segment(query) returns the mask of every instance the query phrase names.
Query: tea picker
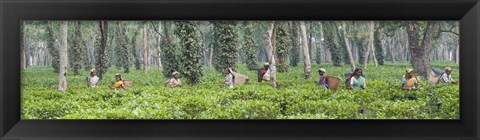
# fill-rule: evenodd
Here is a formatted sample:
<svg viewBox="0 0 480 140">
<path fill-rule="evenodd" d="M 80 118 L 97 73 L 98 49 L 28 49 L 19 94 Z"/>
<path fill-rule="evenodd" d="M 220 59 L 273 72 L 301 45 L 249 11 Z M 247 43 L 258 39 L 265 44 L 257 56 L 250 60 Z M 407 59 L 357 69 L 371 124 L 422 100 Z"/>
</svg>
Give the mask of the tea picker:
<svg viewBox="0 0 480 140">
<path fill-rule="evenodd" d="M 86 77 L 87 86 L 90 87 L 96 87 L 97 83 L 98 85 L 99 77 L 97 77 L 97 73 L 95 72 L 98 72 L 94 69 L 90 70 L 90 77 Z"/>
</svg>

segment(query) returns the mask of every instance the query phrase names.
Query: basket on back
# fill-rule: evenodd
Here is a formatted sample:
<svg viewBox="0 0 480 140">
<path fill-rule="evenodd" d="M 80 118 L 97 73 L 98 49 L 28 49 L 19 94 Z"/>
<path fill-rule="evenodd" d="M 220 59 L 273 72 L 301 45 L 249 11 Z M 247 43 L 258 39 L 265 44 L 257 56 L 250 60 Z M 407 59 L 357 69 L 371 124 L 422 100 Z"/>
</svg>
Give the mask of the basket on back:
<svg viewBox="0 0 480 140">
<path fill-rule="evenodd" d="M 235 78 L 234 79 L 234 85 L 242 85 L 249 81 L 249 77 L 245 75 L 234 72 L 231 74 L 233 74 Z"/>
<path fill-rule="evenodd" d="M 331 76 L 327 76 L 328 78 L 328 83 L 327 81 L 328 89 L 331 90 L 335 90 L 333 91 L 337 90 L 338 87 L 341 81 L 342 80 L 336 77 Z"/>
<path fill-rule="evenodd" d="M 125 88 L 132 88 L 133 84 L 133 81 L 129 80 L 124 80 L 123 83 L 124 81 Z"/>
<path fill-rule="evenodd" d="M 443 71 L 436 68 L 432 68 L 432 70 L 428 78 L 428 82 L 432 85 L 435 85 L 439 83 L 441 75 L 443 74 Z"/>
</svg>

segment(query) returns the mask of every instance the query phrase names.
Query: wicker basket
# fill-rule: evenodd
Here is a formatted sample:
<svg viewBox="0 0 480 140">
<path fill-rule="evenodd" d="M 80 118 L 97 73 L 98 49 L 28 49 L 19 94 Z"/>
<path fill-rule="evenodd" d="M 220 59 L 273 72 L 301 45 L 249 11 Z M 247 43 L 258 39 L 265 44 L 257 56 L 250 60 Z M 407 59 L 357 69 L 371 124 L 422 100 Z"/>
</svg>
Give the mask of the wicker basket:
<svg viewBox="0 0 480 140">
<path fill-rule="evenodd" d="M 434 85 L 438 84 L 440 80 L 440 78 L 441 76 L 437 74 L 433 71 L 432 70 L 428 78 L 428 80 L 429 84 Z"/>
<path fill-rule="evenodd" d="M 245 75 L 234 72 L 233 73 L 233 74 L 235 77 L 234 85 L 242 85 L 249 81 L 249 77 Z"/>
<path fill-rule="evenodd" d="M 328 78 L 328 83 L 327 81 L 328 89 L 333 90 L 337 90 L 338 87 L 341 81 L 342 80 L 336 77 L 331 76 L 327 76 Z"/>
<path fill-rule="evenodd" d="M 124 81 L 125 88 L 132 88 L 133 84 L 133 81 L 129 80 L 124 80 L 123 83 Z"/>
</svg>

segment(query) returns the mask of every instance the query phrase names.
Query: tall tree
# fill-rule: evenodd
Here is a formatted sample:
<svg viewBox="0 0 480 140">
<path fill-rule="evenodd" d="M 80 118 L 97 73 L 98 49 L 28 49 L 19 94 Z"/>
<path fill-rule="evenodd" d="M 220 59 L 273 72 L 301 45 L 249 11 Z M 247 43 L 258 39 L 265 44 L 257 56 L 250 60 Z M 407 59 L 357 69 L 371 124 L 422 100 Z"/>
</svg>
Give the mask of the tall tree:
<svg viewBox="0 0 480 140">
<path fill-rule="evenodd" d="M 305 79 L 310 79 L 311 77 L 311 64 L 310 59 L 308 46 L 307 41 L 307 35 L 306 30 L 305 23 L 304 21 L 300 21 L 300 28 L 302 36 L 303 46 L 304 62 L 304 71 Z"/>
<path fill-rule="evenodd" d="M 148 62 L 150 58 L 149 51 L 148 52 L 149 48 L 149 37 L 150 39 L 149 32 L 149 27 L 146 21 L 145 23 L 144 21 L 143 26 L 144 24 L 143 35 L 143 44 L 144 42 L 143 49 L 144 53 L 143 54 L 143 60 L 144 64 L 143 66 L 144 74 L 147 74 L 148 72 L 149 64 Z"/>
<path fill-rule="evenodd" d="M 300 60 L 300 56 L 299 54 L 300 48 L 300 44 L 298 38 L 298 25 L 297 21 L 289 21 L 290 36 L 292 47 L 291 46 L 289 57 L 290 55 L 290 66 L 296 67 L 298 64 Z"/>
<path fill-rule="evenodd" d="M 355 63 L 353 59 L 351 48 L 349 37 L 346 31 L 347 25 L 346 27 L 346 23 L 347 22 L 343 21 L 342 22 L 343 35 L 344 41 L 348 55 L 348 59 L 352 68 L 352 70 L 356 68 Z"/>
<path fill-rule="evenodd" d="M 366 48 L 364 44 L 363 37 L 356 37 L 355 39 L 355 43 L 357 47 L 356 46 L 357 50 L 358 60 L 359 65 L 362 65 L 360 64 L 364 63 L 365 59 Z"/>
<path fill-rule="evenodd" d="M 132 51 L 132 52 L 134 59 L 134 65 L 136 70 L 140 70 L 141 68 L 140 58 L 139 57 L 137 53 L 137 37 L 141 30 L 141 27 L 143 26 L 139 26 L 137 22 L 134 22 L 134 25 L 138 27 L 135 28 L 137 28 L 134 32 L 130 42 L 132 43 L 130 43 Z"/>
<path fill-rule="evenodd" d="M 367 47 L 367 51 L 365 53 L 364 67 L 366 70 L 368 62 L 370 54 L 371 55 L 373 56 L 374 66 L 377 66 L 378 64 L 375 54 L 375 51 L 373 45 L 374 47 L 374 39 L 375 27 L 374 29 L 375 25 L 375 21 L 370 21 L 369 28 L 370 29 L 369 34 L 369 42 Z M 371 51 L 373 52 L 370 52 Z"/>
<path fill-rule="evenodd" d="M 276 25 L 275 34 L 275 49 L 278 60 L 278 72 L 287 72 L 288 70 L 288 54 L 291 47 L 290 48 L 291 44 L 289 38 L 287 22 L 282 21 L 278 21 Z"/>
<path fill-rule="evenodd" d="M 343 27 L 341 22 L 336 22 L 334 23 L 336 31 L 335 32 L 337 39 L 337 44 L 340 49 L 341 56 L 344 63 L 347 64 L 351 65 L 350 61 L 349 60 L 349 56 L 347 52 L 347 49 L 345 45 L 347 43 L 344 39 L 343 31 Z"/>
<path fill-rule="evenodd" d="M 54 28 L 53 21 L 48 21 L 47 29 L 48 39 L 47 43 L 48 49 L 52 59 L 51 60 L 51 65 L 54 70 L 55 73 L 59 73 L 59 67 L 60 69 L 59 60 L 59 51 L 55 46 L 55 39 Z"/>
<path fill-rule="evenodd" d="M 376 31 L 375 29 L 374 38 L 374 44 L 375 54 L 377 61 L 379 65 L 384 65 L 384 62 L 383 49 L 381 41 L 380 36 L 378 29 Z"/>
<path fill-rule="evenodd" d="M 21 61 L 21 69 L 25 69 L 27 67 L 26 60 L 26 53 L 25 49 L 26 51 L 25 41 L 26 43 L 25 38 L 25 32 L 26 34 L 25 29 L 26 27 L 25 22 L 27 21 L 21 21 L 20 30 L 20 37 L 21 43 L 20 41 L 21 52 L 20 59 L 21 57 L 20 63 Z"/>
<path fill-rule="evenodd" d="M 103 79 L 103 75 L 105 71 L 104 67 L 105 65 L 105 49 L 107 45 L 108 29 L 108 22 L 106 21 L 99 21 L 98 24 L 98 28 L 99 30 L 96 41 L 96 50 L 95 55 L 96 53 L 96 63 L 95 65 L 98 77 L 101 79 Z"/>
<path fill-rule="evenodd" d="M 374 38 L 374 34 L 376 33 L 375 28 L 375 21 L 370 21 L 370 34 L 369 45 L 370 43 L 369 47 L 371 47 L 372 54 L 374 62 L 374 65 L 375 67 L 378 66 L 378 62 L 375 54 L 376 54 L 375 48 L 374 45 L 375 45 Z"/>
<path fill-rule="evenodd" d="M 318 22 L 320 30 L 319 28 L 319 30 L 320 36 L 316 50 L 316 64 L 320 64 L 322 59 L 321 55 L 322 53 L 324 38 L 323 27 L 322 22 Z"/>
<path fill-rule="evenodd" d="M 328 48 L 331 54 L 331 59 L 333 63 L 334 66 L 342 66 L 342 57 L 341 48 L 335 44 L 334 37 L 335 39 L 335 28 L 332 22 L 333 21 L 326 21 L 323 25 L 324 35 L 326 47 Z"/>
<path fill-rule="evenodd" d="M 115 41 L 115 37 L 117 30 L 116 26 L 115 21 L 107 21 L 108 25 L 109 23 L 110 25 L 107 29 L 107 36 L 106 40 L 108 40 L 105 50 L 105 59 L 103 59 L 104 63 L 104 71 L 102 72 L 106 73 L 108 69 L 109 68 L 113 65 L 115 65 L 116 61 L 115 51 L 117 48 L 117 42 Z M 120 67 L 117 68 L 120 69 Z"/>
<path fill-rule="evenodd" d="M 191 21 L 176 21 L 175 24 L 176 26 L 174 34 L 180 39 L 180 45 L 182 48 L 182 57 L 183 65 L 184 69 L 183 74 L 188 79 L 190 84 L 195 84 L 199 83 L 201 78 L 203 75 L 203 71 L 201 63 L 201 56 L 202 52 L 199 49 L 203 47 L 200 41 L 200 33 L 196 27 L 195 22 Z"/>
<path fill-rule="evenodd" d="M 459 61 L 459 54 L 460 56 L 459 52 L 460 54 L 460 48 L 459 47 L 461 46 L 457 44 L 457 46 L 455 50 L 456 50 L 455 61 L 456 64 L 459 64 L 460 59 Z"/>
<path fill-rule="evenodd" d="M 257 68 L 256 55 L 256 47 L 254 43 L 254 40 L 255 36 L 253 32 L 253 23 L 250 21 L 245 21 L 244 35 L 244 42 L 243 46 L 245 50 L 246 59 L 246 63 L 249 70 L 254 70 Z"/>
<path fill-rule="evenodd" d="M 72 55 L 73 59 L 74 74 L 76 75 L 80 75 L 81 73 L 80 71 L 82 66 L 82 62 L 84 57 L 83 47 L 81 45 L 82 36 L 81 31 L 81 21 L 74 21 L 74 34 L 72 48 L 73 46 L 73 51 Z"/>
<path fill-rule="evenodd" d="M 415 71 L 421 76 L 427 77 L 429 73 L 430 65 L 430 61 L 429 57 L 432 41 L 437 30 L 437 21 L 427 21 L 427 24 L 420 21 L 405 21 L 406 29 L 408 36 L 408 44 L 411 55 L 410 58 L 411 63 Z M 422 31 L 423 29 L 423 33 L 421 33 Z"/>
<path fill-rule="evenodd" d="M 276 69 L 274 53 L 273 44 L 272 40 L 274 27 L 275 23 L 274 21 L 270 21 L 269 24 L 265 37 L 266 39 L 266 47 L 268 55 L 268 59 L 270 66 L 270 76 L 271 76 L 270 80 L 273 87 L 275 88 L 277 87 L 276 78 Z"/>
<path fill-rule="evenodd" d="M 116 39 L 117 49 L 115 49 L 116 57 L 116 65 L 119 69 L 119 67 L 123 67 L 124 71 L 124 73 L 129 73 L 130 65 L 129 58 L 128 60 L 129 49 L 127 41 L 126 30 L 126 22 L 124 21 L 116 21 L 117 26 L 116 27 Z"/>
<path fill-rule="evenodd" d="M 217 36 L 215 37 L 217 53 L 214 52 L 214 55 L 216 55 L 215 66 L 216 70 L 219 71 L 224 71 L 222 70 L 228 67 L 234 67 L 235 65 L 238 50 L 237 49 L 236 40 L 237 34 L 236 34 L 234 29 L 236 24 L 235 21 L 217 21 L 219 25 L 216 25 L 215 31 Z"/>
<path fill-rule="evenodd" d="M 157 63 L 160 72 L 161 70 L 162 72 L 163 68 L 161 58 L 161 37 L 163 37 L 159 34 L 157 38 L 156 49 L 157 47 L 157 56 L 156 56 L 158 64 Z M 158 29 L 157 33 L 158 33 L 162 32 L 160 31 L 161 27 L 161 21 L 159 21 L 158 24 Z"/>
<path fill-rule="evenodd" d="M 67 89 L 67 73 L 68 55 L 68 43 L 67 39 L 68 33 L 68 22 L 66 21 L 62 21 L 61 24 L 61 30 L 62 36 L 61 34 L 62 46 L 61 44 L 59 55 L 60 53 L 60 59 L 59 80 L 58 91 L 63 92 L 65 92 Z"/>
<path fill-rule="evenodd" d="M 313 48 L 314 44 L 313 42 L 315 29 L 313 25 L 313 22 L 311 21 L 309 21 L 305 23 L 306 25 L 307 37 L 308 43 L 309 59 L 312 60 L 314 55 L 313 52 Z"/>
<path fill-rule="evenodd" d="M 164 77 L 170 77 L 173 72 L 176 71 L 180 71 L 179 62 L 180 62 L 178 56 L 179 53 L 176 45 L 173 43 L 172 42 L 170 34 L 170 27 L 167 21 L 162 21 L 163 23 L 163 34 L 165 37 L 164 36 L 162 43 L 161 41 L 162 50 L 163 50 L 161 55 L 162 59 L 162 63 L 164 67 L 163 69 L 163 73 Z"/>
</svg>

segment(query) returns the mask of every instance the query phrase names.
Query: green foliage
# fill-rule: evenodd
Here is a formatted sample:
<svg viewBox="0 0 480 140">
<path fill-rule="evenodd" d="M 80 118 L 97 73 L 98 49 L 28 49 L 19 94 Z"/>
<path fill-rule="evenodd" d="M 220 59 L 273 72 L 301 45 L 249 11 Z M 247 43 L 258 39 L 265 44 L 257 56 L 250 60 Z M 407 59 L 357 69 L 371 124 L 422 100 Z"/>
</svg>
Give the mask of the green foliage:
<svg viewBox="0 0 480 140">
<path fill-rule="evenodd" d="M 266 44 L 264 36 L 267 29 L 267 22 L 263 21 L 254 21 L 255 25 L 254 29 L 254 33 L 256 37 L 257 38 L 254 38 L 256 45 L 256 46 L 260 46 L 258 49 L 257 55 L 257 60 L 260 61 L 264 62 L 268 61 L 267 56 L 268 55 L 266 51 Z"/>
<path fill-rule="evenodd" d="M 52 73 L 52 68 L 46 67 L 30 67 L 22 71 L 21 81 L 22 107 L 21 119 L 459 119 L 459 85 L 441 85 L 434 87 L 429 85 L 425 82 L 420 82 L 420 91 L 410 91 L 400 90 L 403 69 L 411 65 L 407 63 L 397 63 L 393 64 L 388 62 L 383 66 L 365 72 L 367 79 L 367 90 L 345 90 L 345 85 L 341 84 L 337 92 L 327 91 L 316 85 L 319 76 L 317 72 L 311 80 L 304 80 L 302 66 L 291 68 L 288 73 L 278 73 L 278 79 L 279 89 L 274 89 L 267 83 L 252 83 L 232 89 L 225 89 L 224 85 L 216 82 L 224 77 L 214 69 L 207 69 L 203 81 L 196 85 L 185 85 L 181 88 L 164 88 L 162 79 L 166 78 L 158 71 L 150 71 L 148 75 L 144 75 L 142 70 L 133 70 L 129 73 L 122 75 L 125 80 L 133 80 L 133 88 L 128 89 L 124 92 L 111 90 L 107 87 L 115 84 L 114 75 L 122 70 L 111 69 L 96 88 L 87 88 L 85 82 L 85 76 L 75 76 L 72 72 L 68 72 L 68 82 L 70 86 L 66 93 L 59 93 L 56 89 L 59 74 Z M 321 67 L 326 67 L 329 75 L 340 77 L 343 72 L 350 70 L 349 66 L 335 67 L 330 63 L 324 63 L 320 65 L 313 64 L 311 68 L 315 70 Z M 237 71 L 251 77 L 256 75 L 256 71 L 249 71 L 245 65 L 239 65 Z M 434 62 L 433 67 L 440 67 L 451 66 L 455 69 L 460 68 L 456 64 L 449 62 Z M 459 76 L 459 71 L 453 73 L 452 77 L 457 80 Z M 88 71 L 82 71 L 82 75 L 88 75 Z"/>
<path fill-rule="evenodd" d="M 165 39 L 161 41 L 162 52 L 161 53 L 161 59 L 163 67 L 163 73 L 164 77 L 171 77 L 171 74 L 175 71 L 181 71 L 180 68 L 180 57 L 179 59 L 180 53 L 179 49 L 180 50 L 176 44 L 172 43 L 168 39 L 170 36 L 168 30 L 169 29 L 167 23 L 168 22 L 163 22 L 164 26 L 164 31 L 166 31 L 164 35 L 165 37 Z"/>
<path fill-rule="evenodd" d="M 106 53 L 105 51 L 107 47 L 108 27 L 108 22 L 106 21 L 99 21 L 98 24 L 98 31 L 96 35 L 96 40 L 95 44 L 96 48 L 95 51 L 96 57 L 95 55 L 96 60 L 95 69 L 97 70 L 97 74 L 100 79 L 103 79 L 103 74 L 107 72 L 108 67 L 106 64 L 109 58 L 107 58 L 105 54 Z"/>
<path fill-rule="evenodd" d="M 116 65 L 117 69 L 123 68 L 124 69 L 124 73 L 129 73 L 130 71 L 130 63 L 128 58 L 129 50 L 126 33 L 126 22 L 124 21 L 117 21 L 116 36 L 117 48 L 115 49 L 116 61 Z"/>
<path fill-rule="evenodd" d="M 70 50 L 72 50 L 73 51 L 72 56 L 73 61 L 74 73 L 75 75 L 79 75 L 82 66 L 82 62 L 86 54 L 84 45 L 81 44 L 82 35 L 81 32 L 81 22 L 79 21 L 75 21 L 75 28 L 73 40 L 73 45 Z"/>
<path fill-rule="evenodd" d="M 377 30 L 379 29 L 375 30 L 374 37 L 375 54 L 377 61 L 379 65 L 384 65 L 384 61 L 383 48 L 381 42 L 379 33 L 381 33 Z"/>
<path fill-rule="evenodd" d="M 355 41 L 354 43 L 358 50 L 358 62 L 359 64 L 363 64 L 365 59 L 365 57 L 366 47 L 367 47 L 364 42 L 366 41 L 362 41 L 361 37 L 360 39 Z"/>
<path fill-rule="evenodd" d="M 173 72 L 176 71 L 180 71 L 179 63 L 178 59 L 179 53 L 177 46 L 173 44 L 169 44 L 169 43 L 165 41 L 161 41 L 162 47 L 162 53 L 161 58 L 163 67 L 163 75 L 166 77 L 170 77 Z"/>
<path fill-rule="evenodd" d="M 334 39 L 336 34 L 335 33 L 335 26 L 333 22 L 329 21 L 325 22 L 324 23 L 323 28 L 324 32 L 325 44 L 326 46 L 329 50 L 331 54 L 331 58 L 334 65 L 335 66 L 342 66 L 342 59 L 343 55 L 341 46 L 340 46 L 336 44 Z"/>
<path fill-rule="evenodd" d="M 59 28 L 58 22 L 49 21 L 47 27 L 47 31 L 46 33 L 48 34 L 47 41 L 47 46 L 49 50 L 50 54 L 52 58 L 51 61 L 51 65 L 55 73 L 59 73 L 59 66 L 60 68 L 59 59 L 59 52 L 58 47 L 55 47 L 55 42 L 56 42 L 55 38 L 58 38 L 55 36 L 54 29 L 55 28 Z"/>
<path fill-rule="evenodd" d="M 96 22 L 81 22 L 81 26 L 82 25 L 80 29 L 82 36 L 81 41 L 83 48 L 83 55 L 85 55 L 83 61 L 83 66 L 84 70 L 90 70 L 93 68 L 92 65 L 94 61 L 94 56 L 90 56 L 93 55 L 95 55 L 89 52 L 91 48 L 92 50 L 95 48 L 95 44 L 94 39 L 95 41 L 96 31 L 98 30 L 96 27 Z"/>
<path fill-rule="evenodd" d="M 300 60 L 300 47 L 299 36 L 298 32 L 300 29 L 297 21 L 294 21 L 290 22 L 290 32 L 289 32 L 292 45 L 289 56 L 290 58 L 290 66 L 296 67 L 298 64 Z"/>
<path fill-rule="evenodd" d="M 244 42 L 243 47 L 245 52 L 246 58 L 246 63 L 249 70 L 253 70 L 257 69 L 256 53 L 257 51 L 256 45 L 254 44 L 254 40 L 255 36 L 253 32 L 254 25 L 252 22 L 248 21 L 245 22 L 244 37 Z"/>
<path fill-rule="evenodd" d="M 196 84 L 200 82 L 200 78 L 204 75 L 201 63 L 201 53 L 200 49 L 202 48 L 202 44 L 200 42 L 200 33 L 196 27 L 195 22 L 191 21 L 176 21 L 175 23 L 176 27 L 174 33 L 180 40 L 180 45 L 182 48 L 182 56 L 181 58 L 183 66 L 183 75 L 188 79 L 190 84 Z"/>
<path fill-rule="evenodd" d="M 131 43 L 130 42 L 132 52 L 134 59 L 134 65 L 136 70 L 140 70 L 141 68 L 141 64 L 140 59 L 137 53 L 137 37 L 140 32 L 141 28 L 141 26 L 137 25 L 139 24 L 135 22 L 134 25 L 139 27 L 136 27 L 135 31 L 132 32 L 134 32 L 132 37 L 130 41 Z"/>
<path fill-rule="evenodd" d="M 347 30 L 345 29 L 340 29 L 341 25 L 342 26 L 339 22 L 335 23 L 335 27 L 337 30 L 336 29 L 337 40 L 337 44 L 339 48 L 342 51 L 340 51 L 342 55 L 342 59 L 344 63 L 350 65 L 349 57 L 348 55 L 346 46 L 344 37 L 343 32 L 343 30 Z"/>
<path fill-rule="evenodd" d="M 291 48 L 291 40 L 289 39 L 288 28 L 287 22 L 283 21 L 285 22 L 277 22 L 275 30 L 275 53 L 277 56 L 278 62 L 276 59 L 277 63 L 277 71 L 280 72 L 287 72 L 289 64 L 288 63 L 288 57 L 289 51 Z"/>
<path fill-rule="evenodd" d="M 109 26 L 105 29 L 107 29 L 107 33 L 106 37 L 105 37 L 107 41 L 104 43 L 106 44 L 105 51 L 105 57 L 104 61 L 103 59 L 105 72 L 113 65 L 118 69 L 122 69 L 121 68 L 120 64 L 118 67 L 116 64 L 117 59 L 115 53 L 116 55 L 116 50 L 121 47 L 119 47 L 119 44 L 116 40 L 115 42 L 115 37 L 117 33 L 117 28 L 116 21 L 106 21 L 106 22 Z"/>
<path fill-rule="evenodd" d="M 237 35 L 234 31 L 234 30 L 236 23 L 235 21 L 214 21 L 213 23 L 214 27 L 213 30 L 214 51 L 213 56 L 214 54 L 214 66 L 216 70 L 221 72 L 224 69 L 230 66 L 230 67 L 234 67 L 235 65 L 238 49 L 237 51 L 236 40 Z"/>
</svg>

